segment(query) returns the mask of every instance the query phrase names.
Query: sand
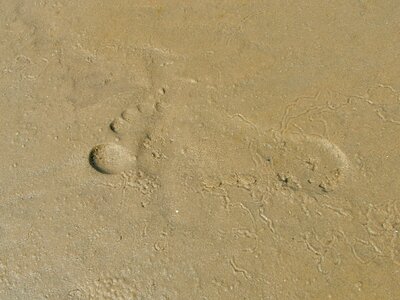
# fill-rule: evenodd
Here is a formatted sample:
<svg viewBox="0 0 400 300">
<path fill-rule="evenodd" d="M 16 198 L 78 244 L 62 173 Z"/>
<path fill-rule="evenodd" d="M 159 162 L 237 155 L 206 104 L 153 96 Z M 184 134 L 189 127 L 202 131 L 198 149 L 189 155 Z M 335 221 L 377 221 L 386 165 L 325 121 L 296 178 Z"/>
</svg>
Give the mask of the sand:
<svg viewBox="0 0 400 300">
<path fill-rule="evenodd" d="M 0 8 L 0 149 L 0 299 L 391 299 L 400 299 L 400 202 L 399 152 L 400 136 L 400 5 L 399 1 L 346 0 L 330 1 L 241 1 L 55 0 L 4 0 Z"/>
</svg>

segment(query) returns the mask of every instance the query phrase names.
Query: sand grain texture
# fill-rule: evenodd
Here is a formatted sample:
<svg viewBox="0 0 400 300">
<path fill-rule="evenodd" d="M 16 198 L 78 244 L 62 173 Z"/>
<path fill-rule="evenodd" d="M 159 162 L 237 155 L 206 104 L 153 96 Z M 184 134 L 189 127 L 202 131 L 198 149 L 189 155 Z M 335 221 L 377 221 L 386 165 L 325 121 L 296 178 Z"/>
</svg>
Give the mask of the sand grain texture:
<svg viewBox="0 0 400 300">
<path fill-rule="evenodd" d="M 4 0 L 0 8 L 0 147 L 2 151 L 0 169 L 0 299 L 306 299 L 400 299 L 398 276 L 400 269 L 400 176 L 400 80 L 399 48 L 400 6 L 399 1 L 184 1 Z"/>
</svg>

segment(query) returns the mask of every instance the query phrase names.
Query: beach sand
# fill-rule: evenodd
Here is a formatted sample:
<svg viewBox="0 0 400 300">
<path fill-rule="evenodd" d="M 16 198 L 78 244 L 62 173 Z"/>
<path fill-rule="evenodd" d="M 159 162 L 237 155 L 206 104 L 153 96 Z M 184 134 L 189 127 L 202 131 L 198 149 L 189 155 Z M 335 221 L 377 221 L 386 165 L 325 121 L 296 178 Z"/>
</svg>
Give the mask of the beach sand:
<svg viewBox="0 0 400 300">
<path fill-rule="evenodd" d="M 387 0 L 289 1 L 186 1 L 4 0 L 0 8 L 0 150 L 0 299 L 230 299 L 400 299 L 400 202 L 400 99 L 400 2 Z"/>
</svg>

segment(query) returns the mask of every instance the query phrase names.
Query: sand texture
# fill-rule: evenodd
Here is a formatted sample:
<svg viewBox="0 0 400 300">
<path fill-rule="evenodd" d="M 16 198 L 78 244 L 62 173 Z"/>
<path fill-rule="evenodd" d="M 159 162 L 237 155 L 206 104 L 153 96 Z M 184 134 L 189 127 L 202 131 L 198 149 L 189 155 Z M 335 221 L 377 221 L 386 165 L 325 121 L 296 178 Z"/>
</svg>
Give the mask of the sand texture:
<svg viewBox="0 0 400 300">
<path fill-rule="evenodd" d="M 400 2 L 396 0 L 281 1 L 203 0 L 178 1 L 140 0 L 2 0 L 0 11 L 0 300 L 20 300 L 209 299 L 322 299 L 400 299 L 400 59 Z"/>
</svg>

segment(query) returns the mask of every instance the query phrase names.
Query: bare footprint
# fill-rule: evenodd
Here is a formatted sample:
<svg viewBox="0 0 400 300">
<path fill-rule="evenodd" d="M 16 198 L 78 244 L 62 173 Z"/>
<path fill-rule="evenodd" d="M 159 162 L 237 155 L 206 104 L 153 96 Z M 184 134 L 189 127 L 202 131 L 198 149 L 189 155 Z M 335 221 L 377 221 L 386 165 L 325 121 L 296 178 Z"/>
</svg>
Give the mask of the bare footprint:
<svg viewBox="0 0 400 300">
<path fill-rule="evenodd" d="M 105 174 L 119 174 L 126 172 L 140 169 L 140 165 L 143 160 L 139 158 L 146 147 L 149 148 L 149 142 L 151 139 L 152 128 L 156 120 L 154 119 L 157 112 L 157 103 L 143 103 L 124 110 L 121 115 L 113 120 L 110 125 L 110 129 L 115 133 L 119 140 L 118 144 L 113 142 L 94 146 L 90 153 L 89 160 L 91 165 L 98 171 Z"/>
</svg>

